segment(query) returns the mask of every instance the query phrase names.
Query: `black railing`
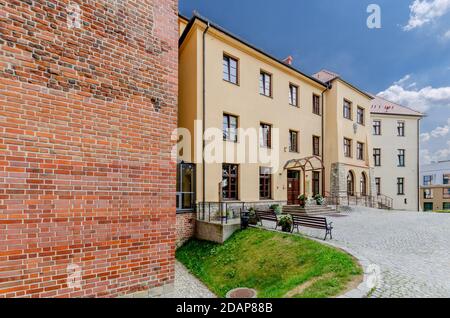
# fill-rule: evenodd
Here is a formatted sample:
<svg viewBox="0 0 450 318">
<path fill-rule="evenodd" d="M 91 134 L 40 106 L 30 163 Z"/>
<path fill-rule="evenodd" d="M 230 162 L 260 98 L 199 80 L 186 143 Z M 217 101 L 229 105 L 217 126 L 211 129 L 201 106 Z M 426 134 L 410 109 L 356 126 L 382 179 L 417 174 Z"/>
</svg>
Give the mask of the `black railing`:
<svg viewBox="0 0 450 318">
<path fill-rule="evenodd" d="M 232 220 L 240 219 L 240 215 L 242 211 L 248 211 L 250 208 L 265 209 L 269 210 L 270 206 L 278 204 L 282 206 L 286 204 L 286 201 L 266 201 L 244 202 L 228 202 L 199 202 L 196 206 L 197 220 L 209 222 L 219 222 L 222 224 L 228 224 L 229 221 Z"/>
<path fill-rule="evenodd" d="M 373 196 L 360 193 L 354 193 L 352 194 L 344 191 L 333 194 L 326 193 L 326 205 L 344 206 L 363 206 L 372 208 L 392 210 L 393 206 L 393 199 L 385 195 L 377 195 Z"/>
</svg>

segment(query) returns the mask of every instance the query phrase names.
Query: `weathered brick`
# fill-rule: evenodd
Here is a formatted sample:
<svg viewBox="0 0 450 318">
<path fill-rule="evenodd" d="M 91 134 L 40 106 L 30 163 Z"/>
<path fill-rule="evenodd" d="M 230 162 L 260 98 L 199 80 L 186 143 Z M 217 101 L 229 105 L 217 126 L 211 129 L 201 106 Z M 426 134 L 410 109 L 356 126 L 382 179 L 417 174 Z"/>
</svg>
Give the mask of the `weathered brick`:
<svg viewBox="0 0 450 318">
<path fill-rule="evenodd" d="M 173 283 L 176 219 L 175 206 L 176 169 L 170 158 L 172 145 L 171 133 L 177 124 L 178 9 L 176 0 L 114 0 L 34 1 L 5 0 L 0 2 L 0 256 L 1 280 L 0 297 L 113 297 L 142 291 Z M 69 4 L 78 4 L 81 14 L 81 29 L 69 28 L 66 19 Z M 68 286 L 68 265 L 77 265 L 82 271 L 81 289 Z"/>
</svg>

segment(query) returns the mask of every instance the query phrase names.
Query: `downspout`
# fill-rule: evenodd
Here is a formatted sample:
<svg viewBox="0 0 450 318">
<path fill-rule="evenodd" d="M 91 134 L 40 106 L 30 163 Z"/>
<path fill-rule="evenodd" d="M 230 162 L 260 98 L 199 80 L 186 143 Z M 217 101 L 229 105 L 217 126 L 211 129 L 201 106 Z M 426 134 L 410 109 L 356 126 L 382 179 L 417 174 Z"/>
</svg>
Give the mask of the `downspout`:
<svg viewBox="0 0 450 318">
<path fill-rule="evenodd" d="M 205 62 L 206 56 L 206 46 L 205 42 L 206 34 L 210 27 L 210 22 L 208 22 L 206 27 L 203 33 L 203 41 L 202 46 L 203 54 L 202 52 L 203 66 L 203 75 L 202 79 L 203 83 L 202 96 L 203 100 L 202 119 L 202 180 L 202 193 L 203 213 L 205 213 L 206 196 L 205 195 L 206 187 L 205 182 L 206 184 L 206 179 L 205 158 L 204 153 L 206 144 L 205 143 L 205 132 L 206 128 L 205 124 L 206 116 L 205 114 L 206 110 L 206 60 Z"/>
<path fill-rule="evenodd" d="M 322 171 L 322 195 L 324 198 L 326 194 L 325 191 L 325 175 L 324 154 L 324 141 L 325 137 L 324 132 L 324 118 L 325 114 L 324 101 L 324 93 L 330 88 L 330 84 L 327 84 L 326 89 L 322 91 L 321 96 L 321 147 L 321 156 L 323 168 Z"/>
<path fill-rule="evenodd" d="M 421 208 L 420 201 L 421 194 L 420 187 L 420 126 L 421 118 L 418 119 L 417 136 L 417 188 L 417 206 L 419 212 Z"/>
</svg>

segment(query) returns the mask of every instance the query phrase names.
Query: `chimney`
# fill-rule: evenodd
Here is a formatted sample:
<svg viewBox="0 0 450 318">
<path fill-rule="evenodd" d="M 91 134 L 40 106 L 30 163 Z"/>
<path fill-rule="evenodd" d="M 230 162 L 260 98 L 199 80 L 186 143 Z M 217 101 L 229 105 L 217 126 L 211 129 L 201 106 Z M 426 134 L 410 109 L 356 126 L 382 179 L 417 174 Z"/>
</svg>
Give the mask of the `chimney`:
<svg viewBox="0 0 450 318">
<path fill-rule="evenodd" d="M 283 63 L 290 65 L 292 65 L 293 59 L 293 57 L 291 56 L 289 56 L 283 60 Z"/>
</svg>

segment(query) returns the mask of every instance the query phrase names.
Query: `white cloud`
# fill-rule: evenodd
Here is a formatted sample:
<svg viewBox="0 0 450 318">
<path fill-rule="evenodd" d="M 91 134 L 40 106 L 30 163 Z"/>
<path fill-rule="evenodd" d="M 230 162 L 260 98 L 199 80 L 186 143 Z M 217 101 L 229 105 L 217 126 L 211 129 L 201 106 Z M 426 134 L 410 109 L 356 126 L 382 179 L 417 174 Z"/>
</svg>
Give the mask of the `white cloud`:
<svg viewBox="0 0 450 318">
<path fill-rule="evenodd" d="M 446 87 L 432 88 L 434 87 L 429 86 L 419 89 L 412 89 L 416 86 L 410 86 L 404 87 L 405 82 L 412 77 L 408 77 L 406 76 L 398 81 L 393 83 L 391 86 L 384 91 L 378 93 L 378 96 L 399 104 L 406 106 L 421 112 L 425 112 L 433 106 L 443 106 L 450 107 L 450 86 Z"/>
<path fill-rule="evenodd" d="M 424 149 L 420 151 L 420 156 L 421 164 L 428 164 L 432 162 L 447 160 L 450 158 L 450 141 L 448 141 L 445 148 L 438 150 L 435 152 L 431 152 L 427 149 Z"/>
<path fill-rule="evenodd" d="M 450 40 L 450 30 L 448 30 L 443 36 L 444 39 L 446 40 Z"/>
<path fill-rule="evenodd" d="M 394 82 L 394 85 L 400 85 L 400 86 L 408 81 L 411 77 L 411 76 L 412 75 L 408 74 L 406 75 L 398 81 Z"/>
<path fill-rule="evenodd" d="M 450 117 L 447 120 L 447 125 L 443 126 L 439 126 L 430 132 L 421 133 L 420 137 L 421 141 L 426 148 L 421 150 L 420 154 L 422 163 L 426 164 L 435 161 L 447 160 L 450 159 L 450 140 L 446 139 L 446 145 L 442 148 L 434 152 L 431 152 L 428 147 L 431 146 L 429 142 L 432 142 L 432 139 L 436 139 L 437 145 L 443 143 L 442 137 L 443 138 L 450 134 Z"/>
<path fill-rule="evenodd" d="M 435 138 L 445 137 L 449 132 L 450 130 L 448 125 L 443 127 L 438 127 L 431 132 L 431 136 Z"/>
<path fill-rule="evenodd" d="M 420 136 L 421 142 L 428 142 L 431 138 L 431 137 L 430 133 L 422 133 Z"/>
<path fill-rule="evenodd" d="M 410 18 L 407 25 L 402 28 L 406 31 L 409 31 L 416 28 L 432 22 L 436 19 L 444 15 L 450 11 L 450 0 L 415 0 L 410 6 Z"/>
</svg>

